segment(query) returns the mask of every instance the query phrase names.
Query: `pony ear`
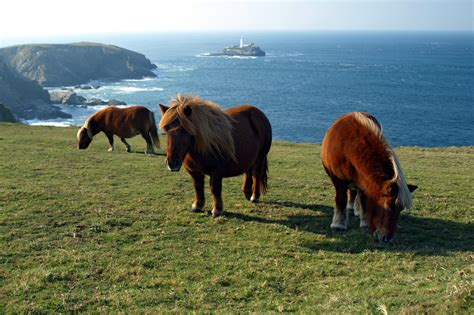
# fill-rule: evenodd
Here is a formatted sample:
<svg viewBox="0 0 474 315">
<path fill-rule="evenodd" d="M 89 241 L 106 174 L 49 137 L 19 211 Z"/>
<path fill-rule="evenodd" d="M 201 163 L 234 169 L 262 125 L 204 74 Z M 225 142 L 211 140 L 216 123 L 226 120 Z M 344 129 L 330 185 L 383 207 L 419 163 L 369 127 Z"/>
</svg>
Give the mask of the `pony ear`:
<svg viewBox="0 0 474 315">
<path fill-rule="evenodd" d="M 410 192 L 413 192 L 419 187 L 416 185 L 409 184 L 407 185 Z"/>
<path fill-rule="evenodd" d="M 192 113 L 192 108 L 190 106 L 186 106 L 183 111 L 186 116 L 189 117 Z"/>
<path fill-rule="evenodd" d="M 159 104 L 162 115 L 166 114 L 164 113 L 170 108 L 162 104 Z"/>
<path fill-rule="evenodd" d="M 389 196 L 394 197 L 398 195 L 399 189 L 397 182 L 390 180 L 392 181 L 387 181 L 384 185 L 384 187 L 382 193 L 385 196 Z"/>
</svg>

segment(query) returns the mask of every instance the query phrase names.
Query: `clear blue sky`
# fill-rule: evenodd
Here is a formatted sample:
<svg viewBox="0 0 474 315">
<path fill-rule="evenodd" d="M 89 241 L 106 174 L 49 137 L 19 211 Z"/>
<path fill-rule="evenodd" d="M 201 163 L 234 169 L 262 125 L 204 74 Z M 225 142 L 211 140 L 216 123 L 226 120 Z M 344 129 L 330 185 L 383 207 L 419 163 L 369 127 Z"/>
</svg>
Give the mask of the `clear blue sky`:
<svg viewBox="0 0 474 315">
<path fill-rule="evenodd" d="M 473 6 L 471 0 L 317 0 L 311 1 L 253 0 L 221 1 L 213 0 L 168 0 L 164 1 L 148 0 L 79 0 L 15 0 L 5 0 L 1 4 L 2 16 L 0 23 L 0 39 L 24 36 L 71 35 L 116 32 L 209 31 L 287 30 L 412 30 L 473 31 Z"/>
</svg>

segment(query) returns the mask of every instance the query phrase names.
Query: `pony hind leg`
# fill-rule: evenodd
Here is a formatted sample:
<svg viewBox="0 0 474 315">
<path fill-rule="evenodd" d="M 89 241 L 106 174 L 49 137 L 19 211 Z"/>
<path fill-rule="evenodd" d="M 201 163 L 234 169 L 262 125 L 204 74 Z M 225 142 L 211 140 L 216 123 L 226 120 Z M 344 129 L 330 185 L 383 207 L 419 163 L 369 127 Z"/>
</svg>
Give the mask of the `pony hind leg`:
<svg viewBox="0 0 474 315">
<path fill-rule="evenodd" d="M 330 226 L 332 229 L 339 230 L 347 230 L 348 219 L 347 200 L 348 195 L 347 190 L 347 184 L 338 180 L 333 178 L 333 182 L 336 189 L 336 196 L 335 200 L 336 202 L 336 206 L 334 210 L 333 220 Z"/>
<path fill-rule="evenodd" d="M 147 145 L 145 153 L 148 154 L 155 154 L 154 149 L 154 144 L 152 139 L 149 133 L 147 132 L 141 132 L 142 137 L 144 138 L 147 144 Z"/>
<path fill-rule="evenodd" d="M 252 177 L 252 194 L 250 198 L 250 201 L 253 203 L 258 203 L 260 200 L 261 190 L 260 192 L 261 180 L 257 174 L 255 168 Z"/>
<path fill-rule="evenodd" d="M 359 216 L 359 213 L 357 209 L 354 204 L 357 194 L 357 190 L 349 188 L 348 191 L 348 200 L 347 205 L 346 207 L 349 214 L 352 213 L 356 216 Z"/>
<path fill-rule="evenodd" d="M 365 210 L 363 206 L 361 198 L 363 198 L 363 192 L 359 191 L 356 196 L 355 198 L 354 205 L 354 211 L 358 213 L 360 220 L 360 227 L 366 229 L 368 228 L 367 217 L 366 211 Z"/>
<path fill-rule="evenodd" d="M 251 169 L 244 174 L 244 179 L 242 188 L 242 192 L 243 192 L 247 200 L 250 200 L 252 195 L 252 188 L 253 184 L 252 173 L 252 169 Z"/>
<path fill-rule="evenodd" d="M 108 139 L 109 143 L 109 147 L 108 151 L 111 152 L 115 150 L 113 134 L 106 133 L 106 135 Z"/>
<path fill-rule="evenodd" d="M 266 155 L 259 158 L 253 169 L 252 175 L 253 183 L 252 189 L 253 193 L 250 199 L 252 202 L 257 203 L 259 202 L 261 193 L 265 194 L 267 190 L 267 181 L 268 163 Z"/>
<path fill-rule="evenodd" d="M 125 138 L 120 138 L 122 142 L 123 142 L 126 147 L 126 151 L 129 152 L 131 152 L 131 145 L 127 142 Z"/>
</svg>

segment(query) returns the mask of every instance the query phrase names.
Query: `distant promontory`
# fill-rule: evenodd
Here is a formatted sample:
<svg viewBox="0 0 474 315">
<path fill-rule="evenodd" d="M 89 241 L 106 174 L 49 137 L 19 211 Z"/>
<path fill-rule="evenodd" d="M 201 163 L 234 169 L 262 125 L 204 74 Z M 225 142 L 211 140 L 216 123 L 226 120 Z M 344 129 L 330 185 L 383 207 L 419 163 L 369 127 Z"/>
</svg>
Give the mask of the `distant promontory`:
<svg viewBox="0 0 474 315">
<path fill-rule="evenodd" d="M 157 67 L 142 54 L 112 45 L 84 42 L 69 44 L 39 44 L 12 46 L 0 49 L 0 57 L 12 68 L 26 78 L 37 82 L 42 86 L 68 86 L 86 83 L 92 80 L 107 80 L 138 79 L 146 77 L 156 77 L 154 71 Z"/>
<path fill-rule="evenodd" d="M 115 46 L 95 43 L 82 42 L 70 44 L 36 44 L 13 46 L 0 49 L 0 102 L 18 118 L 23 119 L 30 119 L 37 118 L 42 119 L 70 117 L 70 115 L 62 112 L 52 104 L 49 93 L 42 87 L 76 86 L 95 80 L 114 81 L 125 79 L 141 79 L 145 77 L 156 77 L 154 71 L 157 67 L 142 54 Z"/>
</svg>

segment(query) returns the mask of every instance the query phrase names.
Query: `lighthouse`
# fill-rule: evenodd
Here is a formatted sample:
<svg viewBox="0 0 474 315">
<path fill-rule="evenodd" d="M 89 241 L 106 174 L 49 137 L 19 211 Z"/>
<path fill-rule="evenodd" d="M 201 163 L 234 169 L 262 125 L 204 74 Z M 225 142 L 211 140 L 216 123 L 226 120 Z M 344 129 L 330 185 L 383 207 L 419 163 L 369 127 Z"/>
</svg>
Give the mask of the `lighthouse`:
<svg viewBox="0 0 474 315">
<path fill-rule="evenodd" d="M 241 35 L 240 42 L 240 48 L 243 48 L 243 38 Z"/>
</svg>

